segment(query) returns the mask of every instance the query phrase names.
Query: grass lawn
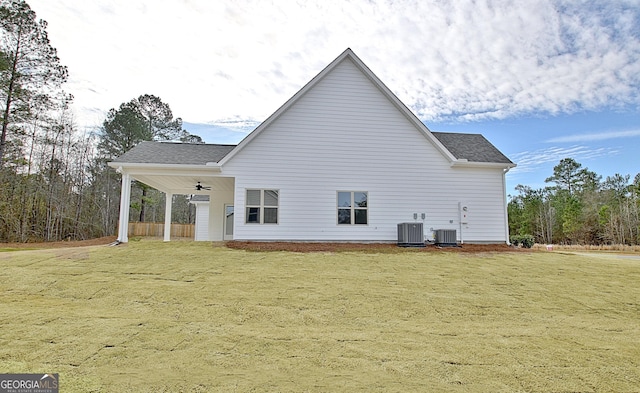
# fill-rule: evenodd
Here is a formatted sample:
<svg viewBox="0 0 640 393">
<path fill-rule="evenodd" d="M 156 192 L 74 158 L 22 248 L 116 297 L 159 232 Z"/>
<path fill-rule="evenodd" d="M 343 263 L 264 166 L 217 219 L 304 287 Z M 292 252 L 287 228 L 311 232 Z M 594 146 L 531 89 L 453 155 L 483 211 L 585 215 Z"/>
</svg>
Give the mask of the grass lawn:
<svg viewBox="0 0 640 393">
<path fill-rule="evenodd" d="M 300 392 L 640 392 L 640 259 L 577 255 L 556 252 L 460 254 L 411 250 L 388 253 L 340 252 L 330 253 L 252 252 L 213 246 L 209 243 L 142 241 L 119 246 L 0 252 L 0 373 L 60 373 L 60 392 L 192 392 L 261 392 L 265 391 Z"/>
</svg>

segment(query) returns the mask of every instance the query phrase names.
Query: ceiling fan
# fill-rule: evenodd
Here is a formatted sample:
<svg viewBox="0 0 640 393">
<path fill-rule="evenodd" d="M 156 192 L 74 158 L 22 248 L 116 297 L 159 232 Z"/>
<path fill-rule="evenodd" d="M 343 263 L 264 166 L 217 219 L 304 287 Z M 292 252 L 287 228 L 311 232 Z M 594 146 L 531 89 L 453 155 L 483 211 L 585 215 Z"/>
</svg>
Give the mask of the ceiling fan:
<svg viewBox="0 0 640 393">
<path fill-rule="evenodd" d="M 199 191 L 204 190 L 211 190 L 211 187 L 209 186 L 203 186 L 199 180 L 195 186 L 195 190 Z"/>
</svg>

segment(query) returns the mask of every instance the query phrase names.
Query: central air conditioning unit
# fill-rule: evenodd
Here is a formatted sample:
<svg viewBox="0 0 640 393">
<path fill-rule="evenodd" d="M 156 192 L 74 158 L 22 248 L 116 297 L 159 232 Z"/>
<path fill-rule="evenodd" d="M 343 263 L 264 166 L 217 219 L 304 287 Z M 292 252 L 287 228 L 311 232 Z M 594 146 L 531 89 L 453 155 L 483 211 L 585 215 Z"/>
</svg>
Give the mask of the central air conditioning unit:
<svg viewBox="0 0 640 393">
<path fill-rule="evenodd" d="M 423 223 L 412 222 L 414 223 L 402 223 L 398 224 L 398 240 L 397 245 L 403 247 L 425 247 L 423 227 Z"/>
<path fill-rule="evenodd" d="M 441 246 L 457 246 L 457 235 L 455 229 L 451 230 L 447 229 L 437 229 L 435 232 L 435 241 L 436 245 Z"/>
</svg>

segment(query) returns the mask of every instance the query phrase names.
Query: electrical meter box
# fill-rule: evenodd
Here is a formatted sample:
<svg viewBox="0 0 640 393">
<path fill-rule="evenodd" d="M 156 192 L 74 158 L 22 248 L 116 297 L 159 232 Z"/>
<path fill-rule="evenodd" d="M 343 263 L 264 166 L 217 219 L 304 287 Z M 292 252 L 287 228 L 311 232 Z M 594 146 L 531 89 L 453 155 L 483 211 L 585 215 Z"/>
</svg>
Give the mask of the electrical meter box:
<svg viewBox="0 0 640 393">
<path fill-rule="evenodd" d="M 460 223 L 463 224 L 468 224 L 469 222 L 469 206 L 467 202 L 459 202 Z"/>
</svg>

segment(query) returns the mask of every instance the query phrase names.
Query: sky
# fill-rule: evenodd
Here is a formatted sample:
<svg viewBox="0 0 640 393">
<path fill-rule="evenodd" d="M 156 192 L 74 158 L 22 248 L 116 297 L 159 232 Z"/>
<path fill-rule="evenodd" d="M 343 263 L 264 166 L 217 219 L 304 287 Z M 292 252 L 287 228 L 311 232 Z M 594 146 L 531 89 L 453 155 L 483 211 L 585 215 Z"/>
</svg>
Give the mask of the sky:
<svg viewBox="0 0 640 393">
<path fill-rule="evenodd" d="M 515 195 L 514 187 L 519 184 L 541 189 L 561 159 L 571 158 L 605 178 L 617 173 L 634 177 L 640 168 L 640 0 L 476 0 L 314 0 L 215 0 L 26 0 L 38 17 L 47 21 L 50 41 L 71 76 L 64 89 L 75 96 L 73 109 L 78 126 L 83 129 L 99 129 L 108 110 L 143 94 L 158 95 L 184 122 L 184 128 L 211 143 L 237 143 L 278 108 L 342 52 L 349 47 L 432 131 L 481 133 L 518 165 L 507 174 L 507 193 Z"/>
</svg>

